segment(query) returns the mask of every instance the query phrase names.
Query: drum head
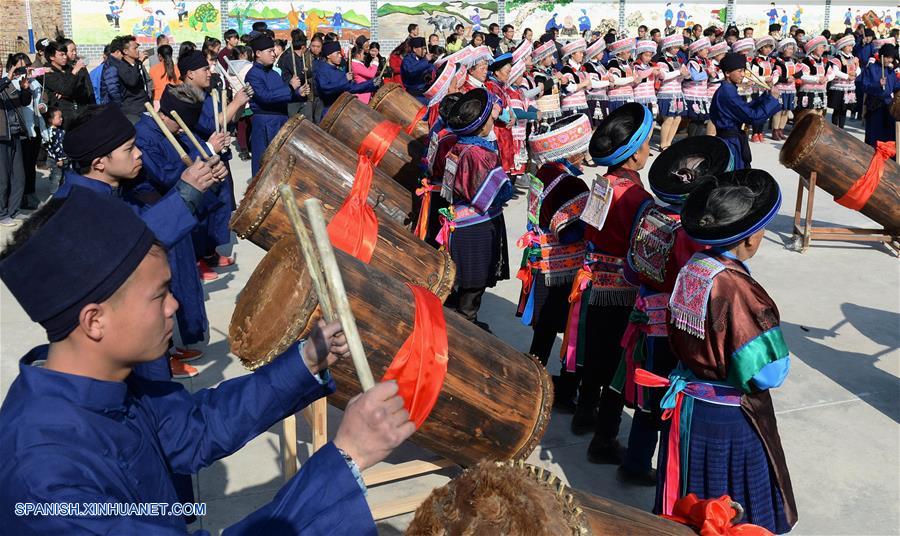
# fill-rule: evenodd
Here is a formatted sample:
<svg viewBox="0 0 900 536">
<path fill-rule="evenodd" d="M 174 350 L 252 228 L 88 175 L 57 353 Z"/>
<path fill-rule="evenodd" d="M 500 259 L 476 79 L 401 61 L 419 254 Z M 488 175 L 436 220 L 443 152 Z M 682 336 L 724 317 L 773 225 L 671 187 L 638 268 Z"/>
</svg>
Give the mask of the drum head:
<svg viewBox="0 0 900 536">
<path fill-rule="evenodd" d="M 312 283 L 299 250 L 295 237 L 291 235 L 280 239 L 269 251 L 254 271 L 238 298 L 229 329 L 232 352 L 240 358 L 244 366 L 253 370 L 272 360 L 297 340 L 307 334 L 315 321 L 319 318 L 316 295 L 312 290 Z"/>
<path fill-rule="evenodd" d="M 808 113 L 798 121 L 788 138 L 785 142 L 779 156 L 780 162 L 786 167 L 793 169 L 808 155 L 817 142 L 825 126 L 825 120 L 819 115 L 812 113 Z"/>
</svg>

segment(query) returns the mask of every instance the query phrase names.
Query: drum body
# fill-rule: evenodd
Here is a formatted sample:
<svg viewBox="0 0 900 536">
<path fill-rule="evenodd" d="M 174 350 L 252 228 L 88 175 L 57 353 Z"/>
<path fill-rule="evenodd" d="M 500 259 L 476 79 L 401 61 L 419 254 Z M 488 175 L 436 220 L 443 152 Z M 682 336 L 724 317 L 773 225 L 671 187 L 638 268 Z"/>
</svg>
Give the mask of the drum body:
<svg viewBox="0 0 900 536">
<path fill-rule="evenodd" d="M 360 101 L 357 97 L 349 93 L 344 93 L 332 104 L 319 126 L 333 137 L 354 151 L 358 151 L 364 140 L 381 122 L 390 120 Z M 401 130 L 379 163 L 377 168 L 398 182 L 412 193 L 420 186 L 420 181 L 423 174 L 423 163 L 426 151 L 423 145 Z"/>
<path fill-rule="evenodd" d="M 539 362 L 511 347 L 445 307 L 449 354 L 447 373 L 439 398 L 427 420 L 411 439 L 418 444 L 461 465 L 472 465 L 483 459 L 523 458 L 528 456 L 540 441 L 548 421 L 553 394 L 549 376 Z M 315 316 L 315 295 L 310 278 L 293 239 L 284 239 L 270 250 L 250 278 L 236 305 L 229 332 L 233 352 L 251 369 L 277 355 L 303 334 Z M 412 291 L 402 282 L 340 251 L 335 251 L 349 300 L 373 374 L 377 378 L 381 378 L 414 327 L 415 307 Z M 337 392 L 328 397 L 329 402 L 341 408 L 361 390 L 351 359 L 343 359 L 330 369 L 338 386 Z"/>
<path fill-rule="evenodd" d="M 405 91 L 401 85 L 393 83 L 386 83 L 370 98 L 369 106 L 380 113 L 386 118 L 406 128 L 409 124 L 413 122 L 423 107 L 422 103 Z M 427 147 L 429 131 L 429 127 L 427 121 L 419 121 L 412 134 L 413 138 L 419 141 L 423 145 Z"/>
<path fill-rule="evenodd" d="M 782 164 L 808 178 L 813 171 L 817 172 L 817 185 L 837 198 L 843 196 L 868 169 L 874 152 L 873 148 L 851 135 L 833 126 L 822 117 L 815 114 L 808 114 L 797 123 L 781 150 L 780 159 Z M 860 212 L 883 226 L 892 233 L 900 232 L 900 167 L 892 158 L 884 161 L 884 170 L 880 183 Z"/>
<path fill-rule="evenodd" d="M 278 186 L 283 183 L 290 185 L 300 206 L 308 198 L 316 197 L 322 201 L 325 218 L 329 221 L 339 209 L 351 190 L 358 159 L 357 154 L 302 117 L 296 115 L 284 126 L 267 151 L 272 151 L 272 155 L 253 179 L 231 220 L 231 227 L 238 235 L 267 250 L 281 237 L 294 235 L 287 213 L 278 195 Z M 367 202 L 374 208 L 378 221 L 378 240 L 370 264 L 402 281 L 423 282 L 444 300 L 451 290 L 455 276 L 455 268 L 448 254 L 437 250 L 415 237 L 407 227 L 413 207 L 413 194 L 383 173 L 375 169 Z"/>
<path fill-rule="evenodd" d="M 891 104 L 890 111 L 891 116 L 897 121 L 900 121 L 900 94 L 896 94 Z"/>
</svg>

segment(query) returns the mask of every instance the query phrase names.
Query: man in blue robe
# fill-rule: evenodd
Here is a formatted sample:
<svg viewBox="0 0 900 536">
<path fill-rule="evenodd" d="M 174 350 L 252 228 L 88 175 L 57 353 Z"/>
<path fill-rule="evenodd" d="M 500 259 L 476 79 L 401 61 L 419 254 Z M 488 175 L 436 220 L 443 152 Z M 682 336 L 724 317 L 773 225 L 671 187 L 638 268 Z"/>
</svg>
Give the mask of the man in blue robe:
<svg viewBox="0 0 900 536">
<path fill-rule="evenodd" d="M 316 94 L 322 99 L 324 106 L 323 116 L 328 113 L 328 109 L 342 93 L 349 92 L 354 94 L 361 93 L 371 93 L 377 90 L 382 81 L 381 77 L 361 83 L 352 83 L 347 72 L 339 69 L 342 59 L 340 45 L 338 41 L 331 41 L 323 44 L 321 57 L 325 59 L 316 65 L 315 74 Z"/>
<path fill-rule="evenodd" d="M 410 40 L 411 51 L 403 58 L 401 65 L 401 79 L 406 91 L 418 99 L 423 105 L 427 105 L 428 101 L 424 96 L 424 92 L 432 82 L 435 74 L 435 69 L 432 63 L 426 58 L 426 43 L 424 37 L 415 37 Z"/>
<path fill-rule="evenodd" d="M 276 58 L 273 40 L 265 34 L 261 34 L 249 42 L 255 56 L 255 60 L 245 77 L 245 81 L 253 90 L 250 106 L 252 111 L 250 143 L 251 147 L 251 171 L 254 176 L 258 172 L 263 154 L 282 126 L 288 121 L 288 103 L 299 100 L 301 96 L 308 94 L 308 87 L 304 91 L 297 76 L 292 77 L 287 85 L 273 68 Z"/>
<path fill-rule="evenodd" d="M 178 383 L 149 381 L 131 373 L 134 365 L 151 360 L 166 350 L 178 304 L 168 289 L 170 277 L 165 250 L 142 220 L 118 200 L 76 187 L 67 198 L 51 200 L 22 226 L 0 257 L 0 278 L 30 317 L 46 330 L 50 344 L 42 367 L 33 361 L 39 347 L 24 356 L 0 412 L 0 525 L 8 534 L 186 534 L 186 522 L 169 508 L 178 500 L 168 472 L 193 473 L 232 453 L 282 419 L 337 389 L 327 368 L 350 353 L 339 323 L 318 323 L 307 340 L 291 345 L 281 356 L 254 372 L 190 394 Z M 381 460 L 415 431 L 394 382 L 385 382 L 349 402 L 334 440 L 317 451 L 270 502 L 227 530 L 224 534 L 376 534 L 360 472 Z M 45 511 L 61 503 L 80 509 L 96 504 L 102 509 L 131 504 L 147 509 L 151 503 L 168 503 L 156 512 L 90 514 L 70 510 Z"/>
<path fill-rule="evenodd" d="M 861 70 L 865 71 L 870 59 L 876 54 L 876 48 L 873 42 L 875 35 L 873 29 L 866 28 L 862 38 L 857 36 L 857 42 L 854 46 L 853 53 L 859 60 L 859 66 Z M 865 91 L 862 84 L 863 76 L 857 76 L 856 81 L 856 103 L 853 110 L 857 119 L 861 119 L 864 112 L 864 99 Z"/>
<path fill-rule="evenodd" d="M 183 268 L 177 262 L 181 256 L 190 260 L 193 251 L 190 242 L 190 233 L 197 223 L 196 215 L 204 192 L 216 183 L 213 168 L 200 161 L 188 168 L 182 164 L 164 171 L 172 186 L 163 193 L 149 195 L 134 186 L 148 180 L 144 164 L 148 160 L 136 143 L 136 131 L 118 107 L 114 104 L 87 108 L 74 122 L 63 147 L 73 163 L 74 170 L 67 173 L 63 184 L 53 196 L 59 198 L 67 197 L 76 186 L 119 198 L 134 210 L 170 252 L 169 260 L 172 271 Z M 171 378 L 167 352 L 156 361 L 139 365 L 136 369 L 146 378 L 154 380 L 167 380 Z M 186 324 L 183 337 L 192 333 L 191 326 L 202 335 L 206 329 L 205 310 L 202 318 Z M 190 280 L 196 278 L 196 269 L 186 272 L 187 283 L 173 280 L 173 287 L 191 289 Z M 115 133 L 106 140 L 98 139 L 96 133 L 99 128 L 115 127 Z M 157 128 L 156 138 L 165 142 Z M 201 307 L 203 296 L 201 287 L 200 291 Z M 189 263 L 188 268 L 193 269 L 193 264 Z"/>
<path fill-rule="evenodd" d="M 896 141 L 895 118 L 889 113 L 895 93 L 900 91 L 900 83 L 894 70 L 897 63 L 898 53 L 897 47 L 887 43 L 879 49 L 879 62 L 873 63 L 866 66 L 861 77 L 863 90 L 866 96 L 865 135 L 865 142 L 875 148 L 878 141 Z"/>
<path fill-rule="evenodd" d="M 748 103 L 738 94 L 736 85 L 743 81 L 746 60 L 743 54 L 727 53 L 720 62 L 720 67 L 726 76 L 712 99 L 709 116 L 716 128 L 716 135 L 725 141 L 732 153 L 735 170 L 749 167 L 752 157 L 747 137 L 742 128 L 742 124 L 763 123 L 780 110 L 780 91 L 776 88 L 759 96 Z"/>
</svg>

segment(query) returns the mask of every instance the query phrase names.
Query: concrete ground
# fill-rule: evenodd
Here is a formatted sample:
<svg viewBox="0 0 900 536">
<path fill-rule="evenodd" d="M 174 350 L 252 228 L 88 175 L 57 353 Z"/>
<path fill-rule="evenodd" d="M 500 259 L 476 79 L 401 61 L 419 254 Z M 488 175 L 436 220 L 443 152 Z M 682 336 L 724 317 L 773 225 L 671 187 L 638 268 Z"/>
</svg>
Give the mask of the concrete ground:
<svg viewBox="0 0 900 536">
<path fill-rule="evenodd" d="M 783 189 L 784 205 L 766 233 L 765 243 L 751 263 L 754 275 L 779 304 L 784 332 L 792 354 L 792 371 L 785 384 L 773 392 L 780 430 L 798 504 L 800 520 L 794 534 L 900 534 L 900 348 L 900 276 L 897 259 L 885 246 L 845 242 L 815 243 L 804 255 L 789 249 L 798 176 L 777 162 L 781 143 L 768 140 L 763 144 L 753 144 L 754 164 L 774 174 Z M 208 514 L 190 527 L 217 533 L 272 498 L 283 482 L 278 461 L 280 429 L 277 425 L 231 456 L 200 472 L 194 480 L 197 500 L 207 503 Z M 569 432 L 569 416 L 555 412 L 540 446 L 528 460 L 550 469 L 574 487 L 644 509 L 652 507 L 653 488 L 623 486 L 615 480 L 615 467 L 591 465 L 584 456 L 590 436 L 576 437 Z M 248 373 L 230 353 L 226 335 L 235 300 L 264 252 L 247 241 L 233 246 L 238 265 L 205 286 L 211 330 L 205 356 L 196 363 L 202 374 L 183 383 L 190 390 L 212 387 L 224 380 Z M 46 341 L 41 329 L 29 320 L 4 286 L 0 291 L 0 351 L 0 386 L 4 397 L 17 373 L 17 359 L 32 346 Z M 527 351 L 531 332 L 513 316 L 520 284 L 515 278 L 499 285 L 486 294 L 480 317 L 490 323 L 495 334 L 518 349 Z M 445 483 L 457 470 L 446 471 L 369 489 L 371 503 L 400 499 Z M 816 196 L 815 224 L 872 226 L 867 218 L 835 204 L 829 195 L 819 189 Z M 511 260 L 521 258 L 514 241 L 524 230 L 525 198 L 512 201 L 506 210 Z M 380 534 L 401 534 L 412 517 L 408 514 L 379 521 Z M 390 457 L 390 464 L 432 455 L 408 443 Z M 233 169 L 241 191 L 249 174 L 249 163 L 235 162 Z M 301 463 L 307 456 L 310 431 L 300 418 Z M 329 433 L 334 434 L 342 412 L 329 408 Z M 626 442 L 631 420 L 624 416 L 619 440 Z M 851 121 L 848 130 L 859 137 L 858 123 Z M 598 170 L 589 168 L 585 178 L 590 181 Z M 0 239 L 7 240 L 11 232 L 4 227 Z"/>
</svg>

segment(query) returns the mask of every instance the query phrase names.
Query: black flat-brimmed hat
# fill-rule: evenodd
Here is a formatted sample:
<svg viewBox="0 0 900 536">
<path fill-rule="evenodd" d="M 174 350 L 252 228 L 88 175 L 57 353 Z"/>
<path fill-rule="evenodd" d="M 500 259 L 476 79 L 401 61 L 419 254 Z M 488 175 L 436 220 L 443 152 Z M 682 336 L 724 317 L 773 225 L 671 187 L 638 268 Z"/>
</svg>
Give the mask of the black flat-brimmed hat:
<svg viewBox="0 0 900 536">
<path fill-rule="evenodd" d="M 682 204 L 686 198 L 704 178 L 731 170 L 733 166 L 733 157 L 726 143 L 718 137 L 702 135 L 689 137 L 675 143 L 660 154 L 653 162 L 648 173 L 649 185 L 654 194 L 661 200 L 673 204 Z"/>
<path fill-rule="evenodd" d="M 449 129 L 458 135 L 463 136 L 473 135 L 480 131 L 490 117 L 495 99 L 483 88 L 476 88 L 465 93 L 451 108 L 447 122 Z"/>
<path fill-rule="evenodd" d="M 681 219 L 683 227 L 690 237 L 698 243 L 713 246 L 725 246 L 736 243 L 752 235 L 764 227 L 775 217 L 781 204 L 781 192 L 778 184 L 768 172 L 758 169 L 742 169 L 718 174 L 707 180 L 702 181 L 686 199 L 681 212 Z"/>
</svg>

